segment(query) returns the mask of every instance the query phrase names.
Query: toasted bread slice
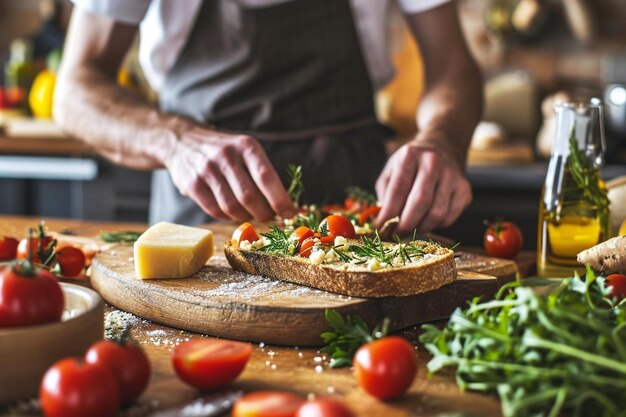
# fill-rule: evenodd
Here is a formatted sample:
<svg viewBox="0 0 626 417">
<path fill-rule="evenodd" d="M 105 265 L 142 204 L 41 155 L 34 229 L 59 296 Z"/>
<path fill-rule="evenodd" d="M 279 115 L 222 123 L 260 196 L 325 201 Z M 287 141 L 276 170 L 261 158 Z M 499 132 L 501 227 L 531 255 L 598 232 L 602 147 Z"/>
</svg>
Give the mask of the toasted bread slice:
<svg viewBox="0 0 626 417">
<path fill-rule="evenodd" d="M 367 267 L 343 262 L 337 262 L 326 264 L 314 264 L 307 258 L 296 256 L 282 256 L 255 250 L 242 250 L 227 242 L 224 249 L 226 257 L 231 266 L 235 270 L 291 282 L 349 296 L 369 297 L 407 296 L 434 290 L 455 280 L 457 274 L 453 251 L 431 242 L 415 241 L 410 243 L 422 247 L 426 255 L 408 265 L 395 267 L 390 266 L 371 272 Z M 385 243 L 386 246 L 393 246 L 393 243 Z"/>
</svg>

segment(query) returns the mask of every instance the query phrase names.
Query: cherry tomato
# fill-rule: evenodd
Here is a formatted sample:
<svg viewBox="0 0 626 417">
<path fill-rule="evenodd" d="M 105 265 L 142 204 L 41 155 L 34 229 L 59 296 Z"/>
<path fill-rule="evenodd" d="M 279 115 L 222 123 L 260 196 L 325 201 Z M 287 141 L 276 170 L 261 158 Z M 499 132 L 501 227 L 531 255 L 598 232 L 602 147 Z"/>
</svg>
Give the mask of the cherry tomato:
<svg viewBox="0 0 626 417">
<path fill-rule="evenodd" d="M 491 224 L 487 229 L 484 236 L 483 241 L 484 246 L 489 255 L 502 258 L 513 258 L 519 253 L 523 245 L 523 237 L 521 231 L 514 223 L 506 221 L 502 222 L 498 221 L 498 222 Z"/>
<path fill-rule="evenodd" d="M 355 205 L 359 203 L 359 202 L 355 197 L 349 196 L 344 200 L 344 205 L 345 209 L 349 210 L 353 208 Z"/>
<path fill-rule="evenodd" d="M 332 214 L 337 213 L 341 213 L 346 211 L 346 207 L 342 205 L 338 204 L 330 204 L 328 205 L 324 205 L 322 208 L 322 212 Z"/>
<path fill-rule="evenodd" d="M 354 415 L 350 409 L 345 406 L 342 402 L 328 397 L 324 397 L 308 402 L 301 406 L 296 415 L 296 417 L 354 417 Z"/>
<path fill-rule="evenodd" d="M 60 320 L 64 307 L 64 298 L 62 290 L 55 276 L 46 270 L 38 269 L 27 263 L 18 263 L 17 265 L 4 267 L 0 271 L 0 328 L 8 327 L 27 326 L 47 323 Z"/>
<path fill-rule="evenodd" d="M 12 237 L 8 237 L 0 237 L 0 261 L 12 260 L 16 258 L 18 245 L 19 244 L 18 240 Z"/>
<path fill-rule="evenodd" d="M 101 365 L 111 371 L 116 379 L 119 390 L 119 395 L 121 406 L 125 407 L 133 403 L 141 394 L 147 386 L 150 378 L 151 369 L 149 360 L 144 352 L 139 346 L 129 343 L 119 343 L 108 340 L 103 340 L 93 344 L 85 354 L 85 362 L 92 364 Z"/>
<path fill-rule="evenodd" d="M 247 343 L 223 340 L 200 338 L 196 338 L 180 344 L 174 349 L 172 360 L 176 373 L 183 381 L 199 389 L 211 389 L 223 386 L 235 380 L 243 370 L 252 352 L 252 346 Z"/>
<path fill-rule="evenodd" d="M 234 232 L 231 239 L 232 246 L 238 246 L 241 242 L 246 241 L 251 243 L 256 241 L 260 239 L 259 235 L 251 224 L 246 222 L 241 224 Z"/>
<path fill-rule="evenodd" d="M 626 276 L 622 274 L 613 274 L 606 277 L 607 286 L 611 288 L 611 296 L 620 299 L 620 300 L 626 297 Z"/>
<path fill-rule="evenodd" d="M 300 244 L 299 255 L 302 257 L 306 257 L 306 258 L 310 257 L 312 249 L 315 243 L 313 238 L 308 238 L 303 241 L 301 245 Z"/>
<path fill-rule="evenodd" d="M 34 263 L 39 264 L 45 262 L 51 253 L 52 249 L 51 245 L 54 239 L 50 236 L 45 236 L 41 238 L 32 238 L 33 245 L 32 252 L 32 259 Z M 18 246 L 17 257 L 19 259 L 28 259 L 30 248 L 30 239 L 26 238 L 20 241 Z"/>
<path fill-rule="evenodd" d="M 334 237 L 338 236 L 342 236 L 348 238 L 355 238 L 355 231 L 354 227 L 348 218 L 341 215 L 332 214 L 326 217 L 320 224 L 319 230 L 326 228 L 327 234 Z"/>
<path fill-rule="evenodd" d="M 304 240 L 310 237 L 314 236 L 314 232 L 309 228 L 305 226 L 301 226 L 297 228 L 296 228 L 294 232 L 293 232 L 298 238 L 297 242 L 300 246 Z"/>
<path fill-rule="evenodd" d="M 371 206 L 361 212 L 358 219 L 358 223 L 361 227 L 362 226 L 371 218 L 375 216 L 380 212 L 381 208 L 382 207 L 376 206 Z"/>
<path fill-rule="evenodd" d="M 119 407 L 119 388 L 116 380 L 111 371 L 101 365 L 85 363 L 77 358 L 66 358 L 55 363 L 44 375 L 40 388 L 39 397 L 42 408 L 46 417 L 110 417 L 116 415 Z"/>
<path fill-rule="evenodd" d="M 302 397 L 288 392 L 272 391 L 259 391 L 244 395 L 235 402 L 232 412 L 232 417 L 295 417 L 298 410 L 305 401 Z"/>
<path fill-rule="evenodd" d="M 381 400 L 385 400 L 395 398 L 403 394 L 410 386 L 415 376 L 417 367 L 417 361 L 414 348 L 406 339 L 395 336 L 390 336 L 366 344 L 360 347 L 355 354 L 353 362 L 357 381 L 360 386 L 371 395 Z"/>
<path fill-rule="evenodd" d="M 84 254 L 80 249 L 71 246 L 67 246 L 60 249 L 56 252 L 55 258 L 60 267 L 61 273 L 63 276 L 74 277 L 80 274 L 84 269 L 86 262 L 86 258 Z"/>
</svg>

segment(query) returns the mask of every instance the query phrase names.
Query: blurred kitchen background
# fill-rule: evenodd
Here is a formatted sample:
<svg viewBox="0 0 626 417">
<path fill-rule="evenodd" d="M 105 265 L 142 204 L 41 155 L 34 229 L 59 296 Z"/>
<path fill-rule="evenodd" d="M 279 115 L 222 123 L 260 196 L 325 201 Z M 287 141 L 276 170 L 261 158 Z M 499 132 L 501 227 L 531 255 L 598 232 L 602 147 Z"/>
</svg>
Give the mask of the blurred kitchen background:
<svg viewBox="0 0 626 417">
<path fill-rule="evenodd" d="M 626 0 L 459 0 L 460 16 L 470 48 L 483 70 L 485 82 L 485 109 L 483 121 L 476 130 L 469 153 L 468 174 L 474 190 L 474 202 L 454 227 L 440 232 L 470 245 L 480 245 L 484 228 L 482 221 L 502 217 L 516 222 L 524 231 L 526 249 L 536 248 L 537 211 L 552 135 L 552 105 L 559 100 L 583 100 L 597 96 L 604 100 L 609 152 L 603 174 L 607 180 L 626 173 Z M 0 0 L 0 65 L 3 69 L 0 95 L 0 214 L 147 222 L 150 174 L 117 167 L 99 157 L 85 145 L 64 135 L 50 119 L 56 68 L 61 56 L 61 48 L 71 9 L 70 1 L 36 0 Z M 376 95 L 379 118 L 397 131 L 397 139 L 389 143 L 390 151 L 415 134 L 415 111 L 423 86 L 423 74 L 419 51 L 390 0 L 389 45 L 397 71 L 396 78 Z M 156 99 L 144 80 L 137 62 L 135 48 L 128 56 L 118 76 L 118 83 L 151 100 Z"/>
</svg>

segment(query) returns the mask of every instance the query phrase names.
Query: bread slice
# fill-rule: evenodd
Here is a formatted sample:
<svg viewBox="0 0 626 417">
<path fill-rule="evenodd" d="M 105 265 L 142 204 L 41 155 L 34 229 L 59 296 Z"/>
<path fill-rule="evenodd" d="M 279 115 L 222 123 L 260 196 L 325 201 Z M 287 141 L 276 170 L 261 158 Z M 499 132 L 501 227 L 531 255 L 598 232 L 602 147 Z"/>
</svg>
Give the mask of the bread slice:
<svg viewBox="0 0 626 417">
<path fill-rule="evenodd" d="M 270 277 L 340 294 L 359 297 L 374 297 L 407 296 L 431 291 L 454 281 L 457 275 L 453 251 L 431 242 L 415 241 L 410 243 L 420 246 L 428 255 L 406 266 L 386 267 L 372 272 L 365 267 L 341 262 L 319 265 L 310 262 L 308 258 L 296 256 L 282 256 L 254 250 L 242 250 L 227 242 L 224 248 L 226 258 L 233 269 L 242 272 Z M 394 246 L 392 243 L 384 244 Z"/>
</svg>

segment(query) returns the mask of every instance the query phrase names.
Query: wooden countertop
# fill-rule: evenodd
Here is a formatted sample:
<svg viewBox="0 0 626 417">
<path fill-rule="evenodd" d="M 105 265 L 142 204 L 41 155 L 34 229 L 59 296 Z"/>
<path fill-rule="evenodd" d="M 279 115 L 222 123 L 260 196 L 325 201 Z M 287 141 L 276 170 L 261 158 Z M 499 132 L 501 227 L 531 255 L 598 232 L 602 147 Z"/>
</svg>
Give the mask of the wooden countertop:
<svg viewBox="0 0 626 417">
<path fill-rule="evenodd" d="M 322 373 L 315 370 L 317 362 L 322 355 L 315 349 L 300 349 L 275 346 L 256 346 L 251 359 L 242 375 L 229 389 L 240 389 L 245 391 L 273 389 L 296 392 L 306 396 L 312 394 L 319 396 L 331 394 L 339 397 L 359 416 L 414 416 L 433 417 L 445 414 L 479 415 L 483 417 L 501 416 L 500 404 L 497 398 L 459 391 L 451 375 L 428 377 L 425 365 L 430 356 L 416 341 L 419 333 L 416 328 L 403 330 L 402 335 L 416 343 L 419 359 L 418 373 L 408 393 L 398 400 L 386 403 L 381 402 L 363 392 L 358 386 L 349 369 L 330 369 L 324 360 Z M 147 390 L 135 405 L 119 414 L 122 416 L 149 416 L 156 411 L 184 405 L 200 395 L 197 391 L 185 385 L 176 377 L 170 363 L 171 351 L 176 343 L 195 334 L 144 321 L 139 321 L 133 327 L 132 336 L 142 345 L 149 357 L 153 368 L 152 380 Z M 45 219 L 51 231 L 65 231 L 81 236 L 94 236 L 102 230 L 143 230 L 146 226 L 142 224 L 109 223 L 56 219 Z M 39 219 L 31 217 L 0 216 L 0 235 L 21 236 L 27 228 L 36 225 Z M 27 410 L 14 412 L 11 416 L 28 417 L 41 415 Z M 118 310 L 107 306 L 107 312 L 119 314 Z M 231 225 L 216 225 L 216 228 L 231 228 Z M 279 332 L 281 323 L 276 323 Z"/>
<path fill-rule="evenodd" d="M 15 155 L 31 155 L 54 156 L 92 156 L 96 155 L 95 150 L 83 142 L 69 137 L 63 138 L 29 137 L 10 137 L 0 134 L 0 154 Z"/>
</svg>

